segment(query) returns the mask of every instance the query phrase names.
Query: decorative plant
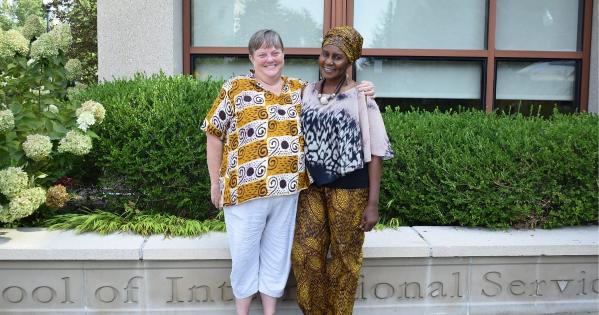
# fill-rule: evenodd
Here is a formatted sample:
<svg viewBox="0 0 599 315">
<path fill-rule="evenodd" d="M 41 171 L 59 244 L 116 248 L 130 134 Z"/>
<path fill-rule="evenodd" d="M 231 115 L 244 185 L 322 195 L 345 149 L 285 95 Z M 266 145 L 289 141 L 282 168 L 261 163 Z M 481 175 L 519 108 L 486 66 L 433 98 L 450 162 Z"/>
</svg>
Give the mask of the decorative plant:
<svg viewBox="0 0 599 315">
<path fill-rule="evenodd" d="M 91 100 L 79 105 L 69 100 L 69 95 L 76 93 L 79 88 L 76 82 L 80 79 L 81 63 L 75 59 L 67 60 L 66 54 L 73 42 L 69 24 L 60 24 L 47 33 L 37 17 L 31 15 L 20 28 L 0 32 L 0 222 L 10 222 L 28 216 L 45 203 L 49 208 L 61 208 L 70 197 L 59 178 L 66 174 L 76 158 L 89 153 L 92 147 L 92 138 L 96 136 L 89 128 L 102 122 L 105 116 L 105 108 L 100 104 Z"/>
</svg>

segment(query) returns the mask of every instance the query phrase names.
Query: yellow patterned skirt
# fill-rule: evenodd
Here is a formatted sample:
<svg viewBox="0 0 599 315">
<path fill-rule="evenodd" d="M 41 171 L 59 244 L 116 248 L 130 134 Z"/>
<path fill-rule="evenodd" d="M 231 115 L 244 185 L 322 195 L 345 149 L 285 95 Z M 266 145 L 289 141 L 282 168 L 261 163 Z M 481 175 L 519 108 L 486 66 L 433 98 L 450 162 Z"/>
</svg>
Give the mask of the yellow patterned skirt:
<svg viewBox="0 0 599 315">
<path fill-rule="evenodd" d="M 308 189 L 301 192 L 299 202 L 292 253 L 292 264 L 297 284 L 297 297 L 298 303 L 304 314 L 313 315 L 330 315 L 352 314 L 354 299 L 362 262 L 362 248 L 364 237 L 364 231 L 360 229 L 363 213 L 368 201 L 368 189 L 347 189 L 320 187 L 312 185 Z M 329 252 L 331 257 L 326 257 Z"/>
</svg>

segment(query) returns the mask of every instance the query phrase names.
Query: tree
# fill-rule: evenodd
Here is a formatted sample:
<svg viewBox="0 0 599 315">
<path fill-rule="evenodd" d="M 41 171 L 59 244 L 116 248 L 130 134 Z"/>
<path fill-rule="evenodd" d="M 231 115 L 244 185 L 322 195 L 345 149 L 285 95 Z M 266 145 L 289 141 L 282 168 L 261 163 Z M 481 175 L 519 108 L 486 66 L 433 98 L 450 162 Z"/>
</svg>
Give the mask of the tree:
<svg viewBox="0 0 599 315">
<path fill-rule="evenodd" d="M 83 68 L 81 82 L 88 84 L 97 83 L 97 0 L 53 0 L 49 7 L 52 13 L 49 18 L 53 21 L 56 20 L 70 25 L 73 37 L 73 45 L 67 53 L 67 57 L 80 60 Z M 27 17 L 32 16 L 38 17 L 43 24 L 46 24 L 46 13 L 42 0 L 0 0 L 0 29 L 6 30 L 13 29 L 17 29 L 23 26 Z"/>
<path fill-rule="evenodd" d="M 7 0 L 1 0 L 0 5 L 0 29 L 7 30 L 22 26 L 24 23 L 27 16 L 36 16 L 42 20 L 45 18 L 45 14 L 41 0 L 15 0 L 11 2 Z"/>
<path fill-rule="evenodd" d="M 66 56 L 80 60 L 82 64 L 82 82 L 87 84 L 96 83 L 98 66 L 97 57 L 97 0 L 53 0 L 51 5 L 56 18 L 61 22 L 70 24 L 73 37 L 73 44 Z"/>
</svg>

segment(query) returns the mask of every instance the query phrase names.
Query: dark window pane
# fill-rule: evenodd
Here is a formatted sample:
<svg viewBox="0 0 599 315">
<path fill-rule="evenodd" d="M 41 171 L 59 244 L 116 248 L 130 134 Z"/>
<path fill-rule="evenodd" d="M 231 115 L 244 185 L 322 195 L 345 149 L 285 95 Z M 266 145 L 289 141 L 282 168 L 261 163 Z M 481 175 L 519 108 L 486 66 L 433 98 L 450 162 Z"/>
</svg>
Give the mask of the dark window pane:
<svg viewBox="0 0 599 315">
<path fill-rule="evenodd" d="M 430 110 L 437 108 L 441 110 L 458 110 L 458 108 L 481 108 L 483 66 L 480 60 L 440 60 L 367 57 L 359 59 L 356 66 L 356 73 L 357 81 L 368 80 L 373 82 L 376 86 L 377 102 L 382 106 L 389 105 L 398 106 L 403 110 L 413 107 Z"/>
<path fill-rule="evenodd" d="M 546 117 L 556 108 L 561 112 L 577 112 L 576 94 L 577 62 L 572 60 L 534 61 L 511 61 L 503 60 L 497 62 L 496 101 L 496 109 L 507 112 L 519 112 L 523 114 L 541 114 Z"/>
</svg>

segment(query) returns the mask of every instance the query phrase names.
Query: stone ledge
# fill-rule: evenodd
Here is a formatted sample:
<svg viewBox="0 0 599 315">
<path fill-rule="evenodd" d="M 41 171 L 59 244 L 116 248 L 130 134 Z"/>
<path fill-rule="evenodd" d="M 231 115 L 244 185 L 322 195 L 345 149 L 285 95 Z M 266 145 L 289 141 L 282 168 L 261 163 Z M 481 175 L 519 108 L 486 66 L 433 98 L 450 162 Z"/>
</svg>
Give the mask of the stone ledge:
<svg viewBox="0 0 599 315">
<path fill-rule="evenodd" d="M 16 229 L 0 229 L 0 261 L 5 260 L 75 260 L 79 261 L 92 260 L 140 260 L 140 247 L 144 240 L 142 236 L 124 233 L 120 234 L 102 235 L 91 233 L 78 234 L 72 231 L 54 231 L 38 228 L 20 228 Z"/>
<path fill-rule="evenodd" d="M 571 227 L 548 230 L 539 229 L 533 230 L 492 230 L 477 228 L 445 227 L 433 226 L 420 226 L 413 229 L 431 246 L 431 257 L 458 257 L 481 256 L 562 256 L 599 255 L 599 226 L 592 226 Z"/>
<path fill-rule="evenodd" d="M 190 238 L 165 238 L 161 236 L 152 236 L 148 238 L 142 252 L 144 260 L 184 260 L 207 259 L 230 259 L 227 236 L 226 233 L 210 232 L 200 237 Z"/>
<path fill-rule="evenodd" d="M 364 247 L 365 258 L 358 283 L 354 315 L 408 315 L 421 314 L 474 315 L 505 314 L 516 315 L 599 314 L 599 298 L 598 256 L 599 228 L 592 226 L 547 230 L 517 230 L 497 231 L 469 228 L 420 226 L 371 232 L 367 234 Z M 195 238 L 142 237 L 128 234 L 102 236 L 94 233 L 78 235 L 70 231 L 50 231 L 42 229 L 0 229 L 0 314 L 209 314 L 214 315 L 235 313 L 229 277 L 231 266 L 226 233 L 211 233 Z M 296 315 L 301 313 L 295 299 L 296 283 L 291 276 L 277 314 Z M 251 315 L 262 314 L 259 303 L 253 303 Z"/>
<path fill-rule="evenodd" d="M 501 230 L 497 231 L 475 228 L 422 226 L 383 230 L 367 233 L 364 246 L 364 258 L 422 257 L 474 257 L 553 256 L 594 256 L 599 255 L 599 227 L 595 226 L 572 227 L 550 230 Z M 19 229 L 0 229 L 0 260 L 11 261 L 20 260 L 183 260 L 230 259 L 226 234 L 214 232 L 195 238 L 165 238 L 161 236 L 143 237 L 130 234 L 115 234 L 103 236 L 95 233 L 77 234 L 71 231 L 52 231 L 34 228 L 21 228 Z"/>
</svg>

